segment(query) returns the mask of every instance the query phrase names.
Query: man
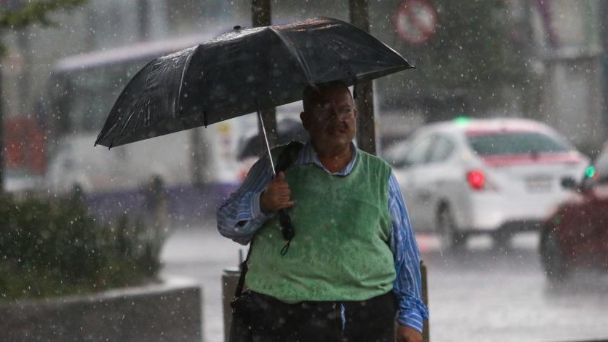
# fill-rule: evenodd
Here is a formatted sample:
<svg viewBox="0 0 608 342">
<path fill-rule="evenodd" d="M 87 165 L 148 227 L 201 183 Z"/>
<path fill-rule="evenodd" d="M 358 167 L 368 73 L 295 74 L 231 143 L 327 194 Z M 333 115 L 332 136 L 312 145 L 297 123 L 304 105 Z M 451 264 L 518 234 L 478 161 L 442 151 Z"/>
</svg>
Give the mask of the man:
<svg viewBox="0 0 608 342">
<path fill-rule="evenodd" d="M 300 116 L 304 127 L 310 135 L 310 140 L 301 150 L 293 165 L 273 178 L 269 161 L 263 158 L 254 165 L 241 187 L 218 209 L 218 228 L 221 234 L 245 245 L 252 241 L 245 284 L 249 301 L 247 308 L 254 341 L 394 341 L 421 341 L 423 320 L 428 318 L 427 309 L 421 299 L 419 254 L 399 186 L 389 166 L 383 161 L 356 148 L 352 141 L 356 132 L 356 110 L 351 93 L 344 84 L 335 82 L 305 89 L 303 100 L 304 110 Z M 283 256 L 280 251 L 285 245 L 276 216 L 279 209 L 288 209 L 295 229 L 295 236 Z M 395 332 L 395 316 L 398 324 Z"/>
</svg>

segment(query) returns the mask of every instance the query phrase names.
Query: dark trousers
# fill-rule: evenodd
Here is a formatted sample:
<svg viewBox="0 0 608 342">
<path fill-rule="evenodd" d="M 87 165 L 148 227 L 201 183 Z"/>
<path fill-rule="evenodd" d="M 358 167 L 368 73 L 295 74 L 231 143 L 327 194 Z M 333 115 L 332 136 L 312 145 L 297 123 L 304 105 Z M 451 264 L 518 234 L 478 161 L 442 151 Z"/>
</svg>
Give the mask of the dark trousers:
<svg viewBox="0 0 608 342">
<path fill-rule="evenodd" d="M 233 320 L 239 320 L 239 324 L 245 328 L 249 337 L 241 340 L 257 342 L 382 342 L 393 342 L 394 334 L 396 307 L 395 295 L 391 291 L 386 294 L 364 301 L 326 302 L 304 302 L 293 304 L 288 304 L 262 294 L 251 292 L 245 292 L 235 304 Z"/>
</svg>

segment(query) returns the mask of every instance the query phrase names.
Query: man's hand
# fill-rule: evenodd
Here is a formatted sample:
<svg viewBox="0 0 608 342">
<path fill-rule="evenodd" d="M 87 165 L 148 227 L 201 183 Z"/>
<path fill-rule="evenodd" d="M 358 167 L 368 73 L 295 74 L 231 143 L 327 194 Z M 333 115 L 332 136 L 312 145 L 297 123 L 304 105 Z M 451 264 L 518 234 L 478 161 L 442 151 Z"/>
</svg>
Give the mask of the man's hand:
<svg viewBox="0 0 608 342">
<path fill-rule="evenodd" d="M 295 203 L 290 199 L 291 192 L 285 178 L 284 172 L 279 172 L 277 175 L 267 186 L 260 197 L 260 206 L 263 212 L 268 213 L 278 211 L 278 210 L 292 207 Z"/>
<path fill-rule="evenodd" d="M 398 324 L 397 326 L 395 342 L 422 342 L 422 334 L 415 329 L 407 326 L 405 326 Z"/>
</svg>

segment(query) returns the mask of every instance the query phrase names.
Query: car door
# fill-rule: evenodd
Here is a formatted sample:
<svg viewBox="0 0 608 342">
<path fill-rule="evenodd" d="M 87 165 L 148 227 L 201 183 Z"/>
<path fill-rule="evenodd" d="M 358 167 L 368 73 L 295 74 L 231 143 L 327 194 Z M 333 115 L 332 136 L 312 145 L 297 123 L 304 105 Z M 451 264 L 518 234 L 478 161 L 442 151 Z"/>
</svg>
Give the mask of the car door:
<svg viewBox="0 0 608 342">
<path fill-rule="evenodd" d="M 454 178 L 458 172 L 450 162 L 455 146 L 453 141 L 450 137 L 443 133 L 438 133 L 431 136 L 432 143 L 427 153 L 427 156 L 423 164 L 418 168 L 416 176 L 420 186 L 416 190 L 417 201 L 421 204 L 422 208 L 419 208 L 419 215 L 423 224 L 434 227 L 436 226 L 438 209 L 441 202 L 445 202 L 450 205 L 449 198 L 454 197 L 449 191 L 453 191 Z"/>
<path fill-rule="evenodd" d="M 568 217 L 570 236 L 570 242 L 572 246 L 572 254 L 576 256 L 575 263 L 582 266 L 601 265 L 605 265 L 608 260 L 608 158 L 599 157 L 595 165 L 595 174 L 592 178 L 588 178 L 583 181 L 583 186 L 582 199 L 575 208 L 577 209 L 568 212 L 569 218 Z"/>
<path fill-rule="evenodd" d="M 590 203 L 590 208 L 589 213 L 591 216 L 592 228 L 591 237 L 592 245 L 588 247 L 592 252 L 591 257 L 597 265 L 608 265 L 608 150 L 605 149 L 603 153 L 597 159 L 595 165 L 596 179 L 592 189 L 592 199 Z"/>
<path fill-rule="evenodd" d="M 414 229 L 419 230 L 427 230 L 432 229 L 425 208 L 429 204 L 428 187 L 427 180 L 424 176 L 425 165 L 428 160 L 429 152 L 432 146 L 433 142 L 431 134 L 418 134 L 412 138 L 408 148 L 405 152 L 402 161 L 395 170 L 396 176 L 400 184 L 406 203 Z"/>
</svg>

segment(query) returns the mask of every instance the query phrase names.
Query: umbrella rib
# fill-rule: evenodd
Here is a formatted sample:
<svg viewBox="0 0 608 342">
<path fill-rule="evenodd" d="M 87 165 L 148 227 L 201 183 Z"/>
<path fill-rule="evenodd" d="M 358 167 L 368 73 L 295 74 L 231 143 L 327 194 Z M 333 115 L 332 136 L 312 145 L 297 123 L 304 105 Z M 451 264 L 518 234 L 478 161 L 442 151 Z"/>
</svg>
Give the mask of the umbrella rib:
<svg viewBox="0 0 608 342">
<path fill-rule="evenodd" d="M 261 127 L 267 151 L 271 166 L 273 176 L 276 176 L 275 166 L 273 161 L 270 147 L 263 119 L 261 112 L 261 111 L 258 110 L 257 112 Z"/>
<path fill-rule="evenodd" d="M 328 49 L 330 52 L 337 56 L 340 61 L 340 62 L 339 66 L 344 70 L 345 70 L 347 74 L 352 78 L 347 81 L 347 83 L 350 82 L 356 83 L 357 77 L 356 73 L 354 72 L 353 71 L 351 67 L 346 63 L 345 62 L 346 59 L 341 55 L 339 53 L 332 49 Z"/>
<path fill-rule="evenodd" d="M 288 38 L 284 37 L 282 33 L 271 26 L 269 26 L 270 31 L 274 33 L 283 43 L 284 46 L 290 51 L 292 55 L 296 57 L 298 64 L 301 68 L 306 78 L 308 84 L 313 85 L 314 83 L 309 77 L 311 74 L 310 68 L 301 54 L 298 49 L 296 49 Z"/>
<path fill-rule="evenodd" d="M 187 60 L 183 67 L 180 79 L 177 98 L 175 105 L 178 108 L 174 108 L 174 113 L 177 114 L 180 108 L 179 104 L 180 104 L 185 75 L 186 75 L 186 72 L 190 65 L 193 56 L 198 50 L 200 46 L 200 45 L 196 47 L 192 53 L 188 54 Z"/>
<path fill-rule="evenodd" d="M 137 72 L 118 97 L 95 143 L 112 147 L 203 125 L 207 125 L 261 109 L 259 105 L 255 109 L 250 101 L 263 97 L 263 107 L 275 106 L 300 99 L 301 93 L 295 93 L 307 85 L 313 86 L 317 83 L 341 80 L 351 85 L 358 80 L 370 80 L 394 72 L 413 67 L 395 51 L 376 39 L 369 44 L 363 38 L 360 44 L 350 44 L 352 25 L 339 20 L 322 18 L 291 25 L 271 26 L 235 33 L 223 40 L 218 39 L 211 45 L 200 44 L 153 60 Z M 223 87 L 212 93 L 205 88 L 201 89 L 216 74 L 206 66 L 219 52 L 209 47 L 221 46 L 232 47 L 240 37 L 261 32 L 262 41 L 270 44 L 268 53 L 255 52 L 254 60 L 262 63 L 261 69 L 267 68 L 271 72 L 253 75 L 250 83 L 260 85 L 252 97 L 242 101 L 226 101 Z M 147 74 L 151 72 L 159 73 L 148 83 Z M 160 70 L 152 64 L 161 58 Z M 358 28 L 354 34 L 368 34 Z M 194 75 L 195 69 L 197 73 L 205 71 L 205 75 Z M 389 50 L 376 47 L 375 42 Z M 233 85 L 227 79 L 225 87 Z M 170 91 L 169 97 L 163 92 Z M 239 68 L 234 74 L 241 72 Z"/>
</svg>

